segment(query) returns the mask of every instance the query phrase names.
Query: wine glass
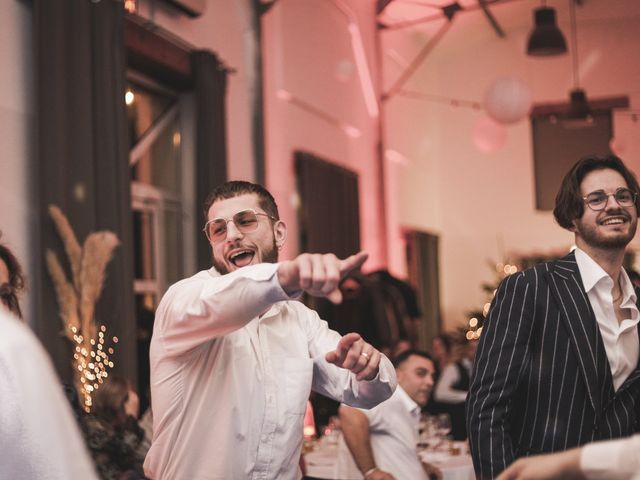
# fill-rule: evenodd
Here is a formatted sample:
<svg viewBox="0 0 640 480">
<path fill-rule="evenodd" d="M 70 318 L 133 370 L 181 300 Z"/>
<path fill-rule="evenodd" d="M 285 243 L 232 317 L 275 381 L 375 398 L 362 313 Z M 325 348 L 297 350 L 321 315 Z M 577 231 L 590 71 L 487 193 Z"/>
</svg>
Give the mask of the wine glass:
<svg viewBox="0 0 640 480">
<path fill-rule="evenodd" d="M 438 426 L 435 417 L 423 414 L 419 425 L 419 433 L 417 446 L 418 450 L 424 450 L 435 446 L 439 443 L 438 434 Z"/>
<path fill-rule="evenodd" d="M 440 437 L 441 441 L 445 441 L 447 439 L 452 427 L 451 424 L 451 418 L 449 414 L 443 413 L 436 416 L 437 428 L 438 436 Z"/>
</svg>

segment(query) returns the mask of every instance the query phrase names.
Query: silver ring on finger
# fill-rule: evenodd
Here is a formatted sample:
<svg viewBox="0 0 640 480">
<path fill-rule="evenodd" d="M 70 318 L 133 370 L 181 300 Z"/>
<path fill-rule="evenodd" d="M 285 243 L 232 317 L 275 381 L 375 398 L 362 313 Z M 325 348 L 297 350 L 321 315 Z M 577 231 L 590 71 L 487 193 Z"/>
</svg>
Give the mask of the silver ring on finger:
<svg viewBox="0 0 640 480">
<path fill-rule="evenodd" d="M 369 354 L 365 352 L 361 352 L 361 354 L 360 355 L 365 357 L 365 359 L 369 360 L 370 356 Z"/>
</svg>

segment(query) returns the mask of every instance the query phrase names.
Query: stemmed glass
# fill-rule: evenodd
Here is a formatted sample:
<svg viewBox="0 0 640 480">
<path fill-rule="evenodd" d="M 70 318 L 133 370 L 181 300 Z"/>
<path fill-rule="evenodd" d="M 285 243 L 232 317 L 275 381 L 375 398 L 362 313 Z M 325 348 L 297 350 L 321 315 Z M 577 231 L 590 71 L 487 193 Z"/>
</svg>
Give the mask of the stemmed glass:
<svg viewBox="0 0 640 480">
<path fill-rule="evenodd" d="M 451 424 L 451 418 L 449 414 L 444 413 L 437 415 L 437 426 L 438 434 L 443 442 L 447 439 L 452 427 Z"/>
<path fill-rule="evenodd" d="M 418 450 L 425 450 L 437 446 L 439 442 L 438 433 L 438 425 L 435 417 L 426 414 L 422 414 L 420 423 L 419 424 L 419 433 L 417 446 Z"/>
</svg>

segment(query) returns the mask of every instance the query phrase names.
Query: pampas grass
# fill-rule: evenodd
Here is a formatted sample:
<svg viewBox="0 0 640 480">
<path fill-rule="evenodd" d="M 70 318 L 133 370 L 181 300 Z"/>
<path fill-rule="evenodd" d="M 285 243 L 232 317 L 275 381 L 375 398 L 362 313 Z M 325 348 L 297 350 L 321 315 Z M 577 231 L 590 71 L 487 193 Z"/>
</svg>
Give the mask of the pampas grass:
<svg viewBox="0 0 640 480">
<path fill-rule="evenodd" d="M 65 272 L 56 254 L 48 249 L 46 253 L 46 264 L 55 289 L 59 307 L 59 314 L 63 324 L 65 336 L 75 343 L 74 361 L 75 383 L 78 392 L 83 396 L 85 409 L 89 411 L 92 404 L 91 395 L 102 384 L 103 378 L 108 376 L 107 369 L 114 366 L 104 349 L 106 326 L 100 326 L 99 330 L 95 318 L 95 308 L 104 286 L 106 268 L 112 257 L 114 250 L 120 243 L 116 235 L 109 231 L 100 231 L 89 234 L 81 247 L 67 218 L 57 206 L 49 205 L 49 212 L 63 243 L 69 261 L 72 280 L 68 280 Z M 108 352 L 114 352 L 111 347 Z M 114 344 L 118 340 L 114 337 Z"/>
</svg>

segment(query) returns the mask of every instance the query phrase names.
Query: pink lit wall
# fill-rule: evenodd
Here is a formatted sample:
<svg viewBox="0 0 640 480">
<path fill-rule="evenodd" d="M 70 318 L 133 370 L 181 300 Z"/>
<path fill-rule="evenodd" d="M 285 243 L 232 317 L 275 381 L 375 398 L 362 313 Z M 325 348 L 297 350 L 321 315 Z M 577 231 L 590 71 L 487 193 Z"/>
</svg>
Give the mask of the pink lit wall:
<svg viewBox="0 0 640 480">
<path fill-rule="evenodd" d="M 509 127 L 506 146 L 492 154 L 480 153 L 471 139 L 471 132 L 483 112 L 433 101 L 425 101 L 397 95 L 386 103 L 386 147 L 402 155 L 405 161 L 396 163 L 395 207 L 399 223 L 437 234 L 440 238 L 441 299 L 445 324 L 452 327 L 466 322 L 465 312 L 481 307 L 487 298 L 480 285 L 494 280 L 491 266 L 513 252 L 529 253 L 565 250 L 572 244 L 573 236 L 556 225 L 550 212 L 536 211 L 530 125 L 526 120 Z M 572 82 L 570 57 L 534 58 L 525 56 L 525 45 L 531 27 L 533 2 L 511 2 L 490 7 L 507 34 L 505 39 L 498 38 L 480 11 L 460 15 L 442 40 L 407 84 L 408 89 L 442 97 L 480 101 L 489 85 L 499 76 L 517 76 L 531 87 L 535 102 L 566 101 Z M 590 97 L 628 95 L 636 112 L 640 107 L 640 28 L 640 3 L 632 0 L 589 1 L 577 9 L 580 81 Z M 432 35 L 437 25 L 422 25 L 410 29 L 384 34 L 383 59 L 385 87 L 391 83 Z M 624 160 L 640 175 L 640 122 L 633 122 L 629 113 L 620 112 L 614 118 L 616 135 L 625 140 Z M 549 5 L 556 7 L 561 29 L 569 36 L 569 19 L 566 1 L 549 1 Z"/>
<path fill-rule="evenodd" d="M 371 255 L 366 268 L 373 269 L 386 266 L 386 232 L 382 230 L 382 212 L 386 205 L 380 195 L 380 176 L 377 157 L 378 125 L 376 97 L 378 86 L 374 31 L 374 2 L 362 0 L 279 0 L 264 18 L 264 59 L 266 150 L 267 155 L 266 178 L 268 187 L 280 201 L 281 215 L 289 226 L 289 237 L 283 253 L 286 258 L 298 253 L 298 231 L 296 223 L 296 193 L 293 158 L 294 150 L 309 151 L 325 159 L 355 171 L 359 176 L 361 228 L 361 246 Z"/>
</svg>

